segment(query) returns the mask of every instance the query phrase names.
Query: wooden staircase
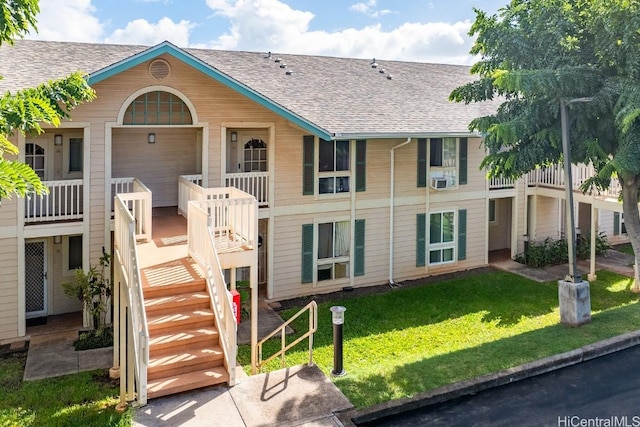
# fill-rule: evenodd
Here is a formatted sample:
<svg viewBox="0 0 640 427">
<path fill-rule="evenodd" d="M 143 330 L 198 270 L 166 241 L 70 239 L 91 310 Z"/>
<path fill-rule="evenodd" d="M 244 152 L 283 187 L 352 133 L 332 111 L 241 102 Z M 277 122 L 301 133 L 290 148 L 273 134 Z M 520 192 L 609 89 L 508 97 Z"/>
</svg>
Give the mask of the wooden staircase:
<svg viewBox="0 0 640 427">
<path fill-rule="evenodd" d="M 143 289 L 149 334 L 149 364 L 147 372 L 148 386 L 148 397 L 153 398 L 226 382 L 230 379 L 223 363 L 224 359 L 214 315 L 210 306 L 210 300 L 204 279 L 199 278 L 188 282 L 155 285 L 146 279 Z"/>
</svg>

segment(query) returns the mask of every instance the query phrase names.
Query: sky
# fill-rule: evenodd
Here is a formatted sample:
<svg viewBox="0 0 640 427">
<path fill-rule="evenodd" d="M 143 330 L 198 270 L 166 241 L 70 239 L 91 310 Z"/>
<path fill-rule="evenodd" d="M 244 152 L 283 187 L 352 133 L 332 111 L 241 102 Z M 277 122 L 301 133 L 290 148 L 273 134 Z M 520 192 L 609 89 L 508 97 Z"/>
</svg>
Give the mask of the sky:
<svg viewBox="0 0 640 427">
<path fill-rule="evenodd" d="M 180 47 L 206 48 L 299 54 L 457 64 L 472 64 L 477 59 L 468 55 L 473 42 L 468 33 L 475 18 L 474 8 L 493 15 L 510 0 L 212 0 L 40 0 L 40 13 L 38 17 L 38 34 L 32 33 L 27 38 L 44 40 L 123 44 L 153 45 L 166 40 Z"/>
</svg>

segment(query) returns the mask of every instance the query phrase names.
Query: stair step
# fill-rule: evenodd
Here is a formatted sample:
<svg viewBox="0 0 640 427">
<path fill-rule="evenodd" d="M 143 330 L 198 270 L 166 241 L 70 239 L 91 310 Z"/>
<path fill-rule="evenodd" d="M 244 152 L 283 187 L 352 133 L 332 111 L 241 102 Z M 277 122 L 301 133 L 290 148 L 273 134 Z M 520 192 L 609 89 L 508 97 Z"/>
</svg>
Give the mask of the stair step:
<svg viewBox="0 0 640 427">
<path fill-rule="evenodd" d="M 202 327 L 211 327 L 215 325 L 215 318 L 213 312 L 208 308 L 198 308 L 191 310 L 187 309 L 173 312 L 153 313 L 147 317 L 147 321 L 149 333 L 154 335 L 161 334 L 167 334 L 186 330 L 190 330 Z"/>
<path fill-rule="evenodd" d="M 174 295 L 160 296 L 152 298 L 147 298 L 145 301 L 145 309 L 148 317 L 149 316 L 158 311 L 162 311 L 166 313 L 168 311 L 173 311 L 178 308 L 181 310 L 187 307 L 191 307 L 192 309 L 201 308 L 206 308 L 210 307 L 210 300 L 209 295 L 205 292 L 197 292 L 193 293 L 186 293 Z"/>
<path fill-rule="evenodd" d="M 176 295 L 187 293 L 207 292 L 207 287 L 205 279 L 201 279 L 187 282 L 166 284 L 162 285 L 148 286 L 143 287 L 144 298 L 147 299 Z"/>
<path fill-rule="evenodd" d="M 154 356 L 155 352 L 159 352 L 168 348 L 195 345 L 203 342 L 218 343 L 219 335 L 218 331 L 214 326 L 209 326 L 185 331 L 183 330 L 176 331 L 169 333 L 162 333 L 150 334 L 149 345 L 150 357 Z"/>
<path fill-rule="evenodd" d="M 189 348 L 182 351 L 175 351 L 179 349 L 170 349 L 174 351 L 166 351 L 161 355 L 149 359 L 149 363 L 147 371 L 148 379 L 152 380 L 163 377 L 184 375 L 194 371 L 223 365 L 224 355 L 222 349 L 217 345 L 213 345 L 208 344 L 197 348 Z"/>
<path fill-rule="evenodd" d="M 154 398 L 185 391 L 224 383 L 229 381 L 229 374 L 223 366 L 195 371 L 179 376 L 169 376 L 149 381 L 147 390 L 149 398 Z"/>
</svg>

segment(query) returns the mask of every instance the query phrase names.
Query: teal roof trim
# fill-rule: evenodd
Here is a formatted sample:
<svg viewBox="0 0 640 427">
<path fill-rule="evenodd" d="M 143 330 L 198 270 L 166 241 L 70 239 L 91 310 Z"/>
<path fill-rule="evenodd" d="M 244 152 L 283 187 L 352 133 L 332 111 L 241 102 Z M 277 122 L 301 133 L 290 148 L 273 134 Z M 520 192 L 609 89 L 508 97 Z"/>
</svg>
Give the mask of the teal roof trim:
<svg viewBox="0 0 640 427">
<path fill-rule="evenodd" d="M 326 140 L 332 140 L 332 134 L 285 108 L 275 103 L 249 87 L 221 72 L 210 65 L 166 41 L 89 75 L 88 80 L 89 85 L 95 84 L 147 61 L 164 54 L 168 54 L 241 94 L 306 130 Z"/>
</svg>

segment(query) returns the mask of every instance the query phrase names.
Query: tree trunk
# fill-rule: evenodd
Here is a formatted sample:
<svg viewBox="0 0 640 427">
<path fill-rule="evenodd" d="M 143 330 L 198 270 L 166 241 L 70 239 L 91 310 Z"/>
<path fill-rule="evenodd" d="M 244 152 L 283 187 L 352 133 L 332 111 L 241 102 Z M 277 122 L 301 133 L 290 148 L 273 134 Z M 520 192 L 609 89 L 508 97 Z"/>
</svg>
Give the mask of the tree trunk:
<svg viewBox="0 0 640 427">
<path fill-rule="evenodd" d="M 620 181 L 622 186 L 623 204 L 624 221 L 627 233 L 634 251 L 635 262 L 634 273 L 634 283 L 632 289 L 633 292 L 640 292 L 640 279 L 637 266 L 640 265 L 640 212 L 638 206 L 638 193 L 640 185 L 640 176 L 625 176 L 623 180 L 620 176 Z"/>
</svg>

